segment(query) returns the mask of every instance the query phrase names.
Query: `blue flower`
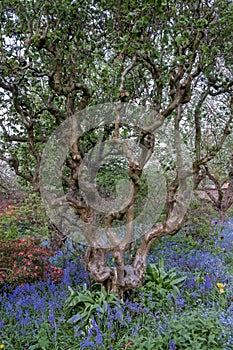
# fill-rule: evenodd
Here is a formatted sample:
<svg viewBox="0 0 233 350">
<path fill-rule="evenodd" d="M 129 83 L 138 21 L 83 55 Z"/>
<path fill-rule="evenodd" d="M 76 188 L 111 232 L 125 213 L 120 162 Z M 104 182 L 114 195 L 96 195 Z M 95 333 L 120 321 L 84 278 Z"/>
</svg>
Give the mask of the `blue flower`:
<svg viewBox="0 0 233 350">
<path fill-rule="evenodd" d="M 89 349 L 89 348 L 94 346 L 94 342 L 93 341 L 89 341 L 89 339 L 84 339 L 84 340 L 80 342 L 80 346 L 81 350 Z"/>
<path fill-rule="evenodd" d="M 102 333 L 101 335 L 99 328 L 98 331 L 96 333 L 95 340 L 98 346 L 103 346 L 103 338 Z"/>
<path fill-rule="evenodd" d="M 176 346 L 174 341 L 173 338 L 170 342 L 169 346 L 169 350 L 175 350 L 176 348 Z"/>
<path fill-rule="evenodd" d="M 175 300 L 175 303 L 177 307 L 179 310 L 183 309 L 184 305 L 185 305 L 185 301 L 181 294 L 178 294 Z"/>
</svg>

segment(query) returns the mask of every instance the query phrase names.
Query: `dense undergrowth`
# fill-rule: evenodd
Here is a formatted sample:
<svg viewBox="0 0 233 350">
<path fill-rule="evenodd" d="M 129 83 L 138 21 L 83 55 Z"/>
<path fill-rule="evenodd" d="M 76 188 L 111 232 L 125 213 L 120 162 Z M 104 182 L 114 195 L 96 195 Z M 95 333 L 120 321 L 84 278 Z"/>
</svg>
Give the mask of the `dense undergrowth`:
<svg viewBox="0 0 233 350">
<path fill-rule="evenodd" d="M 50 259 L 51 266 L 56 266 L 57 271 L 62 271 L 59 281 L 48 276 L 47 280 L 39 279 L 29 284 L 25 280 L 16 287 L 8 284 L 2 284 L 0 294 L 0 348 L 10 350 L 33 349 L 46 350 L 105 349 L 156 349 L 167 350 L 182 349 L 233 349 L 233 247 L 233 219 L 223 224 L 214 222 L 208 237 L 197 239 L 183 232 L 173 237 L 166 237 L 154 243 L 148 262 L 147 274 L 144 285 L 128 294 L 123 303 L 113 295 L 108 295 L 96 284 L 90 291 L 83 264 L 83 248 L 79 246 L 73 247 L 70 241 Z"/>
</svg>

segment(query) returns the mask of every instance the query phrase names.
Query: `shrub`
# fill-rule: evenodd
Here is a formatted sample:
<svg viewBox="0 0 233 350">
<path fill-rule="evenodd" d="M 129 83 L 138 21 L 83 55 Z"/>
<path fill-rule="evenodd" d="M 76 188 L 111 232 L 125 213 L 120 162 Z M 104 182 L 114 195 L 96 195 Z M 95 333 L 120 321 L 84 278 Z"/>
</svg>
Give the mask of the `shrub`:
<svg viewBox="0 0 233 350">
<path fill-rule="evenodd" d="M 34 282 L 39 280 L 44 281 L 50 277 L 54 282 L 59 281 L 62 274 L 62 270 L 53 265 L 50 264 L 49 258 L 53 256 L 53 252 L 47 247 L 42 247 L 40 238 L 34 239 L 26 238 L 24 239 L 7 239 L 9 240 L 1 239 L 0 242 L 0 285 L 7 283 L 13 286 L 19 285 L 21 284 Z"/>
<path fill-rule="evenodd" d="M 186 236 L 191 236 L 195 240 L 206 241 L 204 240 L 210 239 L 210 233 L 213 232 L 213 227 L 212 220 L 216 217 L 216 213 L 211 207 L 209 203 L 203 200 L 202 201 L 195 198 L 191 204 L 188 213 L 188 220 L 185 226 L 182 230 Z"/>
<path fill-rule="evenodd" d="M 13 200 L 5 199 L 6 200 L 1 200 L 0 205 L 0 234 L 5 238 L 17 238 L 19 234 L 18 231 L 17 226 L 15 225 L 15 221 L 16 221 L 18 216 L 17 212 L 17 208 Z"/>
<path fill-rule="evenodd" d="M 23 235 L 26 236 L 30 236 L 43 237 L 44 239 L 49 237 L 49 221 L 44 208 L 42 202 L 40 198 L 37 194 L 29 194 L 21 201 L 16 203 L 12 200 L 10 201 L 10 205 L 6 205 L 4 208 L 0 208 L 0 216 L 1 220 L 0 225 L 0 235 L 4 238 L 18 238 Z"/>
</svg>

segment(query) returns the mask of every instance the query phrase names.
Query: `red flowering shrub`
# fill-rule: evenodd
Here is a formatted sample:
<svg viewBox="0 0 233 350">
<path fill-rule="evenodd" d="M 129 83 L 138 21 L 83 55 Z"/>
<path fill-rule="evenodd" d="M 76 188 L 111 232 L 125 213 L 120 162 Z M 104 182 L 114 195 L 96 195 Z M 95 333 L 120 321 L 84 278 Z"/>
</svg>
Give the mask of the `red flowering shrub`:
<svg viewBox="0 0 233 350">
<path fill-rule="evenodd" d="M 23 239 L 10 239 L 6 240 L 2 239 L 0 241 L 0 285 L 7 283 L 14 286 L 23 284 L 24 283 L 31 283 L 37 281 L 44 281 L 50 278 L 55 282 L 60 280 L 63 273 L 61 269 L 55 266 L 50 264 L 49 258 L 55 254 L 47 247 L 42 247 L 40 238 L 36 239 L 25 238 Z"/>
</svg>

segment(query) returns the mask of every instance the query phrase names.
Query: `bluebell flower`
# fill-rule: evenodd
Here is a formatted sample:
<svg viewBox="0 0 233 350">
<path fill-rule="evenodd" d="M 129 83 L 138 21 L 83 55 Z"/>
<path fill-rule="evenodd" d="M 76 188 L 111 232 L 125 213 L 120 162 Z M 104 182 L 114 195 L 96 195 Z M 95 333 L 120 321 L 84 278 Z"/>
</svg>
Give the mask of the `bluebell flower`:
<svg viewBox="0 0 233 350">
<path fill-rule="evenodd" d="M 113 327 L 113 320 L 109 320 L 108 318 L 107 323 L 108 330 L 111 330 Z"/>
<path fill-rule="evenodd" d="M 206 290 L 211 290 L 213 286 L 212 283 L 212 282 L 209 276 L 205 276 L 204 286 Z"/>
<path fill-rule="evenodd" d="M 103 346 L 103 337 L 99 329 L 97 330 L 96 328 L 96 333 L 95 340 L 98 346 Z"/>
<path fill-rule="evenodd" d="M 89 349 L 94 346 L 94 342 L 89 340 L 90 339 L 84 339 L 84 340 L 80 342 L 80 349 L 82 350 Z"/>
<path fill-rule="evenodd" d="M 175 350 L 176 348 L 176 346 L 174 341 L 173 338 L 170 342 L 169 346 L 169 350 Z"/>
<path fill-rule="evenodd" d="M 115 332 L 112 332 L 111 334 L 111 338 L 114 339 L 115 339 Z"/>
<path fill-rule="evenodd" d="M 132 336 L 135 337 L 138 335 L 140 328 L 141 330 L 141 325 L 137 325 L 134 329 L 133 327 L 132 334 Z"/>
<path fill-rule="evenodd" d="M 180 294 L 178 294 L 175 300 L 175 303 L 178 309 L 181 310 L 182 310 L 185 304 L 185 301 L 182 295 Z"/>
<path fill-rule="evenodd" d="M 53 325 L 55 324 L 55 319 L 54 314 L 52 310 L 49 310 L 49 312 L 48 319 L 52 326 Z"/>
</svg>

